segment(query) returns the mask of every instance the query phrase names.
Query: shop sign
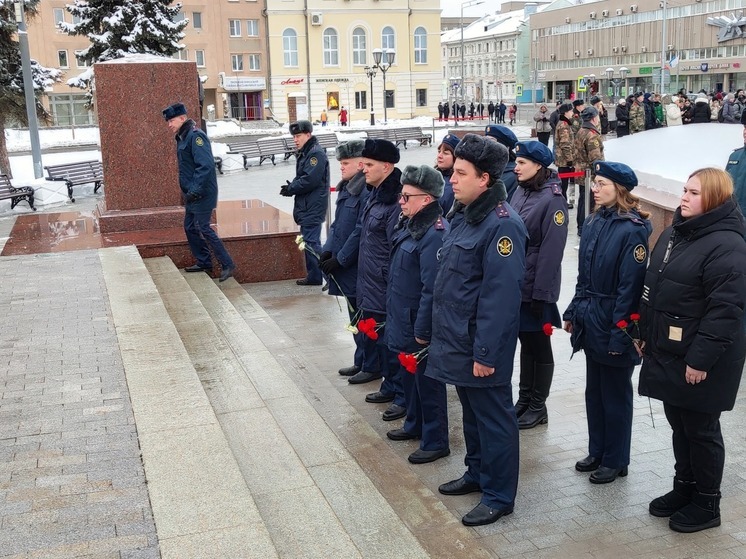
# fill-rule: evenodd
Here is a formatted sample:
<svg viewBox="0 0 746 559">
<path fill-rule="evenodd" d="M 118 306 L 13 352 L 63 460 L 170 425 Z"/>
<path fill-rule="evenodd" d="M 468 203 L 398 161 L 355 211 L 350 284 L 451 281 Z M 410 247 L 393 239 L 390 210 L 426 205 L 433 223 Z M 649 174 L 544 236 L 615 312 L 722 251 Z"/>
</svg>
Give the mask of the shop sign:
<svg viewBox="0 0 746 559">
<path fill-rule="evenodd" d="M 640 68 L 639 69 L 639 73 L 640 75 L 653 74 L 653 68 L 651 67 L 642 67 Z"/>
<path fill-rule="evenodd" d="M 260 91 L 266 89 L 266 79 L 263 77 L 241 77 L 225 76 L 223 79 L 223 88 L 227 91 Z"/>
<path fill-rule="evenodd" d="M 280 82 L 280 85 L 298 85 L 304 82 L 304 78 L 289 78 Z"/>
<path fill-rule="evenodd" d="M 326 83 L 345 82 L 350 82 L 349 78 L 317 78 L 316 81 L 318 83 Z"/>
</svg>

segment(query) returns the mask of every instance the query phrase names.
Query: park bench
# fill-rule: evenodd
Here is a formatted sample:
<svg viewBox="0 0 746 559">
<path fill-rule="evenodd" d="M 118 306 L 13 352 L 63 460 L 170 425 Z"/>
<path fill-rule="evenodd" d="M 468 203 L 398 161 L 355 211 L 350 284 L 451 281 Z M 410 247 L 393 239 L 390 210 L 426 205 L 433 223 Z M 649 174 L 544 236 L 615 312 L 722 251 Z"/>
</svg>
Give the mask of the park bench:
<svg viewBox="0 0 746 559">
<path fill-rule="evenodd" d="M 256 140 L 252 139 L 253 140 L 245 140 L 228 144 L 229 149 L 228 153 L 233 154 L 238 154 L 242 155 L 244 169 L 248 169 L 248 160 L 252 158 L 260 158 L 261 154 Z"/>
<path fill-rule="evenodd" d="M 319 146 L 325 150 L 332 149 L 336 149 L 339 143 L 336 133 L 328 133 L 326 134 L 320 134 L 316 136 Z"/>
<path fill-rule="evenodd" d="M 261 139 L 257 141 L 260 156 L 259 165 L 264 161 L 268 159 L 272 161 L 273 165 L 275 164 L 275 155 L 283 155 L 285 161 L 295 154 L 295 146 L 288 143 L 288 138 L 278 137 Z"/>
<path fill-rule="evenodd" d="M 367 139 L 385 139 L 391 141 L 395 141 L 394 130 L 392 129 L 373 129 L 366 131 Z"/>
<path fill-rule="evenodd" d="M 395 139 L 395 143 L 398 147 L 402 142 L 407 150 L 407 140 L 411 140 L 418 141 L 421 146 L 431 145 L 432 141 L 432 135 L 423 132 L 421 127 L 409 127 L 405 128 L 401 128 L 393 129 Z"/>
<path fill-rule="evenodd" d="M 214 160 L 215 166 L 218 172 L 222 175 L 223 173 L 223 162 L 222 158 L 218 156 L 214 156 Z"/>
<path fill-rule="evenodd" d="M 0 174 L 0 199 L 11 199 L 11 210 L 21 201 L 25 200 L 33 211 L 37 211 L 34 205 L 34 189 L 28 186 L 22 187 L 13 187 L 8 176 L 4 174 Z"/>
<path fill-rule="evenodd" d="M 96 193 L 103 184 L 103 167 L 100 161 L 91 160 L 65 164 L 46 166 L 43 168 L 48 172 L 47 180 L 54 181 L 64 181 L 66 184 L 70 201 L 75 202 L 73 195 L 73 186 L 90 183 L 94 183 L 94 193 Z"/>
</svg>

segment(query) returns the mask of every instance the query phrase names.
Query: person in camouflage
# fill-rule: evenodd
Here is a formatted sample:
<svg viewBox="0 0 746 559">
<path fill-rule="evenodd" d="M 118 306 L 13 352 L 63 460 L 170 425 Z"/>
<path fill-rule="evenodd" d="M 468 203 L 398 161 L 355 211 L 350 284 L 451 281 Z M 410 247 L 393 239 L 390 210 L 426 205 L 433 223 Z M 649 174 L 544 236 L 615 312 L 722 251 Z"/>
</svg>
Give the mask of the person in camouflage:
<svg viewBox="0 0 746 559">
<path fill-rule="evenodd" d="M 555 161 L 558 168 L 558 174 L 574 172 L 575 149 L 574 142 L 574 135 L 572 129 L 573 106 L 569 103 L 564 103 L 558 109 L 559 119 L 555 131 L 554 141 Z M 562 178 L 561 181 L 563 194 L 568 202 L 568 207 L 572 209 L 574 202 L 574 197 L 572 202 L 568 200 L 568 194 L 569 178 Z"/>
<path fill-rule="evenodd" d="M 629 110 L 630 122 L 629 120 L 631 134 L 637 133 L 645 130 L 645 111 L 643 106 L 644 96 L 644 92 L 638 92 L 635 96 L 635 100 Z"/>
<path fill-rule="evenodd" d="M 604 150 L 600 130 L 600 120 L 598 111 L 592 106 L 588 106 L 581 114 L 582 124 L 578 133 L 575 137 L 575 169 L 579 172 L 593 169 L 593 162 L 604 159 Z M 585 198 L 585 183 L 583 179 L 578 180 L 579 187 L 577 205 L 577 214 L 578 236 L 581 234 L 586 215 Z M 593 207 L 589 203 L 589 210 Z"/>
<path fill-rule="evenodd" d="M 580 115 L 585 108 L 585 104 L 584 100 L 580 99 L 573 100 L 573 116 L 571 122 L 572 132 L 576 135 L 581 128 L 582 122 Z"/>
</svg>

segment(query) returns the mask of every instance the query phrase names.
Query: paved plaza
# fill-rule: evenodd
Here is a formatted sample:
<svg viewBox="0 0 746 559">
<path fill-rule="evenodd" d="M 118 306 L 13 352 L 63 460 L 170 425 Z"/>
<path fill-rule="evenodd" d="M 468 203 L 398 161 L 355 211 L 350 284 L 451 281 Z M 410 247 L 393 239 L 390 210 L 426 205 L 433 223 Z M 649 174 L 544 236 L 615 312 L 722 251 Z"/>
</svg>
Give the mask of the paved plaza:
<svg viewBox="0 0 746 559">
<path fill-rule="evenodd" d="M 572 466 L 587 453 L 583 354 L 570 356 L 569 336 L 560 330 L 553 334 L 556 368 L 549 404 L 549 424 L 521 433 L 520 480 L 515 512 L 490 526 L 466 529 L 459 519 L 477 503 L 478 496 L 442 497 L 437 485 L 462 475 L 464 452 L 459 403 L 453 388 L 449 387 L 450 456 L 427 465 L 411 465 L 406 459 L 417 443 L 388 441 L 384 433 L 402 423 L 381 421 L 385 405 L 365 404 L 364 395 L 377 389 L 377 383 L 353 387 L 335 371 L 350 364 L 353 346 L 343 305 L 317 288 L 299 287 L 292 281 L 239 285 L 234 280 L 218 285 L 203 274 L 182 274 L 165 258 L 143 261 L 131 247 L 0 258 L 2 324 L 0 342 L 0 557 L 17 559 L 110 558 L 319 558 L 684 559 L 746 558 L 746 443 L 740 430 L 746 421 L 742 398 L 722 419 L 726 448 L 721 527 L 690 535 L 670 532 L 666 520 L 648 515 L 647 502 L 670 489 L 673 463 L 669 429 L 660 403 L 636 396 L 630 474 L 608 485 L 593 485 Z M 294 176 L 294 163 L 280 161 L 219 178 L 221 200 L 259 199 L 290 213 L 293 200 L 279 196 L 279 187 Z M 564 260 L 560 310 L 564 310 L 573 294 L 577 263 L 575 227 L 571 226 Z M 435 148 L 409 146 L 399 165 L 434 164 Z M 99 197 L 88 192 L 64 209 L 91 213 Z M 17 212 L 0 215 L 0 238 L 9 236 Z M 332 160 L 332 183 L 340 177 Z"/>
</svg>

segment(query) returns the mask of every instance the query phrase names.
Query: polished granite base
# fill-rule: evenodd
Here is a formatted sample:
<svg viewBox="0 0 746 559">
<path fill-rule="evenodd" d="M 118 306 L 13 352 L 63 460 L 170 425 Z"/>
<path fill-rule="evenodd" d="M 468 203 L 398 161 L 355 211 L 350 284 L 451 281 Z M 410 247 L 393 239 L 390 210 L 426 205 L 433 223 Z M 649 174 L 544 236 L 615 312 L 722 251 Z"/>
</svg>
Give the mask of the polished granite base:
<svg viewBox="0 0 746 559">
<path fill-rule="evenodd" d="M 214 227 L 237 265 L 236 279 L 243 283 L 299 278 L 305 277 L 304 258 L 294 241 L 299 231 L 291 216 L 258 199 L 218 202 Z M 135 245 L 143 258 L 162 256 L 169 256 L 177 267 L 184 267 L 195 263 L 188 246 L 182 226 L 122 232 L 102 232 L 96 214 L 88 212 L 60 212 L 18 216 L 1 256 L 72 251 L 117 246 Z M 221 270 L 216 262 L 213 275 L 218 276 Z"/>
</svg>

